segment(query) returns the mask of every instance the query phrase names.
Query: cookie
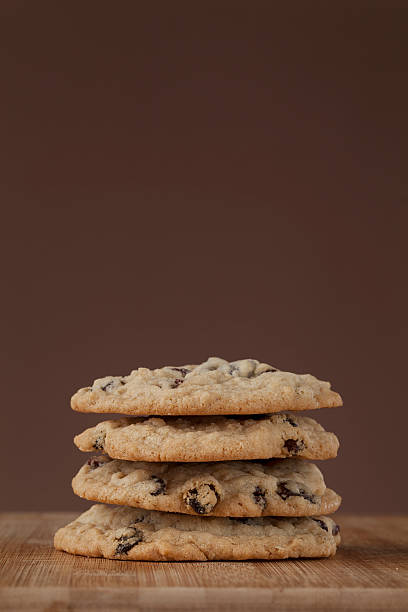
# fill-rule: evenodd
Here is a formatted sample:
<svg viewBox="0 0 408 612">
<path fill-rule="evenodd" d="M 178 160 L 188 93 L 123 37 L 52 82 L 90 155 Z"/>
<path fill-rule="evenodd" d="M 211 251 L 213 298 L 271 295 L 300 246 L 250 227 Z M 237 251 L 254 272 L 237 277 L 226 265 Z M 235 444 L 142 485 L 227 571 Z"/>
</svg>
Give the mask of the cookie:
<svg viewBox="0 0 408 612">
<path fill-rule="evenodd" d="M 282 371 L 253 359 L 247 359 L 231 362 L 213 356 L 200 365 L 168 366 L 153 370 L 142 368 L 133 371 L 127 376 L 110 376 L 95 380 L 92 386 L 81 389 L 72 397 L 71 404 L 73 409 L 81 412 L 116 413 L 131 415 L 162 415 L 253 414 L 279 412 L 283 410 L 303 410 L 343 405 L 339 394 L 331 390 L 329 382 L 323 382 L 308 374 L 300 375 Z"/>
<path fill-rule="evenodd" d="M 280 458 L 295 456 L 308 459 L 328 459 L 336 456 L 339 444 L 337 437 L 332 433 L 326 432 L 315 420 L 303 416 L 280 413 L 272 415 L 263 415 L 255 418 L 210 416 L 183 418 L 174 417 L 132 418 L 104 421 L 76 436 L 74 442 L 81 451 L 104 450 L 111 458 L 137 461 L 161 462 L 172 461 L 193 462 Z"/>
<path fill-rule="evenodd" d="M 283 518 L 269 517 L 237 519 L 193 516 L 95 504 L 73 522 L 57 531 L 54 540 L 55 548 L 74 554 L 112 559 L 158 561 L 187 561 L 269 559 L 279 559 L 305 557 L 327 557 L 335 554 L 337 546 L 340 542 L 339 528 L 332 519 L 322 516 L 314 518 Z"/>
<path fill-rule="evenodd" d="M 262 463 L 239 461 L 208 463 L 149 463 L 113 460 L 104 455 L 89 459 L 72 481 L 74 493 L 86 499 L 110 504 L 116 504 L 147 509 L 196 515 L 239 517 L 278 516 L 308 516 L 333 513 L 338 509 L 341 499 L 334 491 L 326 488 L 322 474 L 316 465 L 299 459 L 277 459 Z"/>
</svg>

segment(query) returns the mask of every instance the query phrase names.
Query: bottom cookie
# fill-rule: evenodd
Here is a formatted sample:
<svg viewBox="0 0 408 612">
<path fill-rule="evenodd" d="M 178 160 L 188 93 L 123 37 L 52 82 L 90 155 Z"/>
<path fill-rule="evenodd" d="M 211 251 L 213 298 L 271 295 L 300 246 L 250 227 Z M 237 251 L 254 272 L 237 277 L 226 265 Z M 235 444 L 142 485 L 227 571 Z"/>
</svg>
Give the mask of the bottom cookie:
<svg viewBox="0 0 408 612">
<path fill-rule="evenodd" d="M 79 555 L 125 560 L 164 561 L 202 561 L 211 560 L 280 559 L 306 557 L 326 557 L 334 555 L 340 541 L 339 528 L 331 518 L 325 517 L 280 518 L 270 517 L 232 519 L 213 517 L 199 517 L 99 504 L 93 506 L 70 524 L 58 530 L 54 539 L 56 549 Z"/>
</svg>

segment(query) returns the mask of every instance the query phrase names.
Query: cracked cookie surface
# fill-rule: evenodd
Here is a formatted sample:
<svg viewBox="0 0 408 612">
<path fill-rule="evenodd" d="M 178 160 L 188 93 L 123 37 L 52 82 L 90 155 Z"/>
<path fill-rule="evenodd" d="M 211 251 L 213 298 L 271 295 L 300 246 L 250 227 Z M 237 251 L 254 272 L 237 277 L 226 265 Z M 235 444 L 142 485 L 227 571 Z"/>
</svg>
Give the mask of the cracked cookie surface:
<svg viewBox="0 0 408 612">
<path fill-rule="evenodd" d="M 316 465 L 299 459 L 279 459 L 263 462 L 238 461 L 207 463 L 151 463 L 113 460 L 106 456 L 93 457 L 79 471 L 72 481 L 74 493 L 89 500 L 111 504 L 116 504 L 147 509 L 196 515 L 243 517 L 270 516 L 308 516 L 333 513 L 338 509 L 341 499 L 334 491 L 326 488 L 322 474 Z"/>
<path fill-rule="evenodd" d="M 72 409 L 83 412 L 112 413 L 132 415 L 195 415 L 218 414 L 254 414 L 279 412 L 283 410 L 303 410 L 327 407 L 342 406 L 341 396 L 332 390 L 329 383 L 321 381 L 309 374 L 297 374 L 281 371 L 276 368 L 253 359 L 245 359 L 232 362 L 214 357 L 199 365 L 167 366 L 152 370 L 142 367 L 133 371 L 127 376 L 110 376 L 95 380 L 92 386 L 81 389 L 75 393 L 71 400 Z"/>
<path fill-rule="evenodd" d="M 339 443 L 334 433 L 327 432 L 314 420 L 308 417 L 280 413 L 271 415 L 261 415 L 249 417 L 216 416 L 181 418 L 176 417 L 128 418 L 105 421 L 86 430 L 74 438 L 74 442 L 80 450 L 88 452 L 99 450 L 106 452 L 111 458 L 135 461 L 163 462 L 170 461 L 193 462 L 280 458 L 297 456 L 301 458 L 318 460 L 336 457 Z"/>
<path fill-rule="evenodd" d="M 70 524 L 58 530 L 53 542 L 57 549 L 74 554 L 113 559 L 157 561 L 276 559 L 307 557 L 326 557 L 334 555 L 340 542 L 339 528 L 331 518 L 323 516 L 316 518 L 284 518 L 268 517 L 239 519 L 211 517 L 202 517 L 102 505 L 93 506 Z"/>
</svg>

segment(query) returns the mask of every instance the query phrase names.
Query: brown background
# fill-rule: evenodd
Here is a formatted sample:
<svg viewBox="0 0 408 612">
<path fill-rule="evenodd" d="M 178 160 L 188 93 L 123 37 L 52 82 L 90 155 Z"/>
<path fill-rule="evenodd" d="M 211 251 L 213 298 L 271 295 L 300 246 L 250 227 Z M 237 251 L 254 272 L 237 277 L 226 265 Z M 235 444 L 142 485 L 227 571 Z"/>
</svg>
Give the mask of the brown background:
<svg viewBox="0 0 408 612">
<path fill-rule="evenodd" d="M 70 412 L 69 397 L 78 388 L 105 374 L 124 374 L 140 365 L 155 366 L 201 361 L 214 354 L 233 359 L 252 356 L 289 370 L 315 373 L 343 393 L 346 407 L 313 415 L 342 438 L 339 459 L 323 464 L 327 482 L 344 496 L 345 511 L 407 511 L 406 460 L 408 413 L 406 402 L 407 299 L 406 284 L 407 186 L 407 2 L 167 2 L 1 2 L 1 84 L 2 322 L 2 509 L 66 509 L 87 507 L 71 493 L 70 478 L 85 459 L 72 445 L 72 436 L 99 418 Z"/>
</svg>

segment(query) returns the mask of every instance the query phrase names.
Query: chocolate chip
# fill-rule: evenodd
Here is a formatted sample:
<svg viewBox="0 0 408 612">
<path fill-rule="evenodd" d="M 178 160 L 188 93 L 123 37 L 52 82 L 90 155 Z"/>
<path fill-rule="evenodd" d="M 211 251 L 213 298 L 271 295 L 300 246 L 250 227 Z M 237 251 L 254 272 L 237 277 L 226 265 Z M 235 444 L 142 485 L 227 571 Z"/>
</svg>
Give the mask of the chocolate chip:
<svg viewBox="0 0 408 612">
<path fill-rule="evenodd" d="M 277 488 L 277 492 L 280 497 L 284 500 L 285 500 L 293 494 L 291 490 L 287 488 L 286 483 L 287 482 L 279 482 Z"/>
<path fill-rule="evenodd" d="M 332 529 L 332 534 L 333 536 L 337 535 L 340 531 L 340 526 L 336 524 L 335 524 L 333 528 Z"/>
<path fill-rule="evenodd" d="M 328 528 L 326 522 L 322 520 L 317 518 L 312 518 L 312 520 L 318 523 L 321 528 L 322 529 L 328 532 Z"/>
<path fill-rule="evenodd" d="M 116 379 L 116 380 L 112 378 L 106 383 L 100 387 L 101 390 L 105 392 L 109 392 L 120 385 L 125 385 L 126 383 L 125 381 Z"/>
<path fill-rule="evenodd" d="M 172 389 L 176 388 L 181 384 L 183 383 L 183 379 L 175 379 L 174 383 L 172 384 L 170 388 L 172 388 Z"/>
<path fill-rule="evenodd" d="M 255 503 L 261 506 L 263 511 L 264 510 L 267 504 L 266 497 L 266 491 L 259 486 L 256 486 L 256 487 L 253 493 L 253 497 L 255 501 Z"/>
<path fill-rule="evenodd" d="M 131 534 L 122 536 L 117 539 L 118 544 L 114 553 L 119 555 L 126 554 L 136 545 L 143 541 L 143 533 L 139 530 L 132 527 L 131 530 Z"/>
<path fill-rule="evenodd" d="M 87 463 L 90 467 L 91 470 L 93 470 L 101 466 L 106 461 L 100 461 L 100 458 L 98 457 L 90 457 L 92 458 L 88 459 Z"/>
<path fill-rule="evenodd" d="M 190 370 L 186 368 L 173 367 L 172 370 L 176 371 L 182 374 L 183 378 L 184 377 L 189 373 L 190 373 Z"/>
<path fill-rule="evenodd" d="M 302 488 L 298 486 L 298 492 L 293 491 L 286 485 L 289 483 L 285 482 L 279 482 L 277 488 L 277 492 L 280 497 L 285 501 L 288 497 L 295 496 L 301 497 L 312 503 L 317 504 L 317 497 L 307 492 Z"/>
<path fill-rule="evenodd" d="M 199 503 L 197 499 L 198 495 L 198 492 L 196 488 L 193 488 L 188 491 L 186 499 L 186 502 L 196 513 L 201 514 L 205 514 L 205 508 Z"/>
<path fill-rule="evenodd" d="M 303 450 L 304 450 L 305 446 L 303 440 L 299 440 L 289 439 L 285 441 L 284 446 L 288 451 L 291 455 L 296 455 Z"/>
<path fill-rule="evenodd" d="M 215 506 L 219 499 L 219 495 L 215 487 L 212 483 L 205 483 L 199 486 L 200 491 L 195 487 L 189 490 L 184 497 L 185 503 L 189 506 L 198 514 L 207 514 L 211 512 Z M 210 491 L 214 491 L 216 499 L 215 504 L 209 501 L 202 503 L 208 495 Z"/>
<path fill-rule="evenodd" d="M 106 434 L 104 431 L 97 436 L 93 445 L 93 449 L 94 448 L 97 450 L 103 450 L 104 448 L 104 444 L 106 436 Z"/>
<path fill-rule="evenodd" d="M 317 497 L 312 494 L 309 494 L 302 489 L 299 491 L 299 495 L 306 500 L 314 504 L 316 504 L 318 501 Z"/>
<path fill-rule="evenodd" d="M 101 390 L 106 392 L 108 390 L 113 386 L 114 380 L 112 379 L 105 384 L 106 385 L 101 386 Z"/>
<path fill-rule="evenodd" d="M 270 369 L 265 370 L 258 375 L 261 375 L 265 373 L 273 372 L 277 372 L 278 370 L 275 368 L 271 367 Z"/>
<path fill-rule="evenodd" d="M 289 423 L 290 424 L 294 427 L 298 427 L 298 425 L 291 416 L 287 415 L 284 415 L 284 421 Z"/>
<path fill-rule="evenodd" d="M 116 549 L 115 554 L 127 554 L 128 552 L 136 543 L 131 542 L 130 540 L 123 537 L 118 540 L 118 543 Z"/>
<path fill-rule="evenodd" d="M 156 484 L 157 482 L 157 487 L 154 491 L 150 493 L 150 495 L 155 496 L 161 495 L 166 493 L 166 484 L 164 480 L 152 474 L 151 478 Z"/>
</svg>

